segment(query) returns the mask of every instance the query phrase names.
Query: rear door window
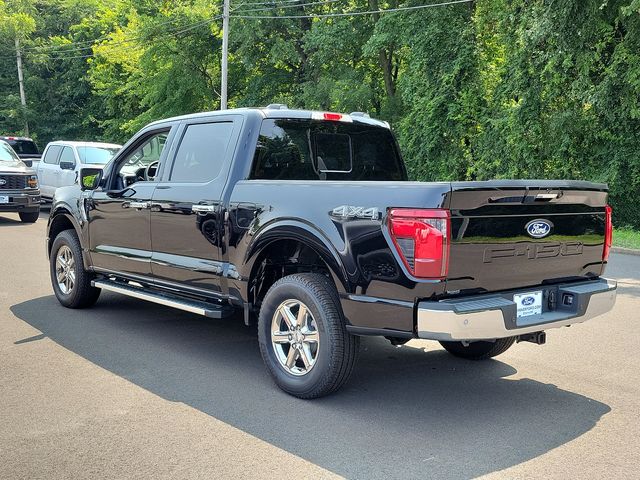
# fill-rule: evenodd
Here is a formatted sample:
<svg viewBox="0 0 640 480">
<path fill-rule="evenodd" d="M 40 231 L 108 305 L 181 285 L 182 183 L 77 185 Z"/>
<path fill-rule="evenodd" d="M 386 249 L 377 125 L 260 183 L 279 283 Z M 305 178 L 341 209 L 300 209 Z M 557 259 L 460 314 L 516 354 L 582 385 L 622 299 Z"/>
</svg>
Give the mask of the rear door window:
<svg viewBox="0 0 640 480">
<path fill-rule="evenodd" d="M 177 151 L 170 178 L 170 182 L 201 183 L 206 183 L 216 178 L 220 174 L 229 146 L 233 130 L 233 122 L 214 122 L 188 125 L 183 136 Z"/>
<path fill-rule="evenodd" d="M 332 122 L 295 119 L 265 119 L 262 125 L 250 175 L 252 179 L 292 180 L 397 181 L 407 180 L 407 176 L 394 138 L 389 129 L 361 123 Z"/>
<path fill-rule="evenodd" d="M 43 158 L 43 162 L 49 164 L 57 164 L 59 156 L 62 146 L 56 145 L 52 145 L 47 149 Z"/>
</svg>

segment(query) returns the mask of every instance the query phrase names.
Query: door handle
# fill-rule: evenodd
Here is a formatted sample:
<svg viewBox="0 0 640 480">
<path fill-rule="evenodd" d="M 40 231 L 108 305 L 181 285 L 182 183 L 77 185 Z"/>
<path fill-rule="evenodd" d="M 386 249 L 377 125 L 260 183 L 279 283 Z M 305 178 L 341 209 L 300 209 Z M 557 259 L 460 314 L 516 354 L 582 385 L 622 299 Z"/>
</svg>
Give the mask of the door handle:
<svg viewBox="0 0 640 480">
<path fill-rule="evenodd" d="M 201 213 L 210 213 L 215 211 L 217 206 L 213 205 L 193 205 L 192 208 L 192 212 Z"/>
<path fill-rule="evenodd" d="M 150 206 L 150 202 L 145 202 L 132 201 L 128 202 L 124 202 L 122 205 L 122 208 L 129 208 L 144 209 L 148 209 Z"/>
</svg>

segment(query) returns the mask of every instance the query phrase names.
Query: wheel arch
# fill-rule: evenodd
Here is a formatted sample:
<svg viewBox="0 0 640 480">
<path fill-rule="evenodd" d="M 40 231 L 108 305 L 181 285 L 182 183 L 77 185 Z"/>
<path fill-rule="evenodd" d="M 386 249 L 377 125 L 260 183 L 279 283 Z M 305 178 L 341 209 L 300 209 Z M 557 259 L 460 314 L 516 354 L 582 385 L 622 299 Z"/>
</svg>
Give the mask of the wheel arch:
<svg viewBox="0 0 640 480">
<path fill-rule="evenodd" d="M 78 237 L 83 253 L 83 263 L 86 269 L 88 268 L 87 259 L 85 253 L 86 251 L 81 227 L 80 226 L 70 210 L 63 206 L 60 206 L 51 212 L 48 224 L 47 235 L 47 242 L 46 247 L 48 256 L 50 255 L 54 240 L 63 231 L 73 229 Z"/>
<path fill-rule="evenodd" d="M 348 276 L 338 253 L 329 240 L 325 238 L 323 234 L 313 227 L 302 222 L 294 221 L 287 221 L 267 226 L 258 233 L 248 249 L 245 264 L 245 272 L 248 279 L 246 297 L 248 302 L 253 305 L 259 305 L 269 287 L 280 278 L 292 273 L 312 272 L 317 271 L 326 274 L 335 286 L 339 294 L 346 294 L 349 290 Z"/>
</svg>

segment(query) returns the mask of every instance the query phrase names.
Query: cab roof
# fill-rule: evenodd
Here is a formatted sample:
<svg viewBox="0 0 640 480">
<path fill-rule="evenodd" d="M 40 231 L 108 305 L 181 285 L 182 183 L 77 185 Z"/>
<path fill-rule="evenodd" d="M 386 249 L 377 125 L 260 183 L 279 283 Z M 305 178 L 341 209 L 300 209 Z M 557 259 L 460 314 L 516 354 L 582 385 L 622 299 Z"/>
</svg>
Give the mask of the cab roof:
<svg viewBox="0 0 640 480">
<path fill-rule="evenodd" d="M 79 147 L 95 147 L 116 148 L 121 148 L 122 145 L 110 143 L 98 142 L 74 141 L 55 140 L 49 143 L 48 145 L 63 145 Z"/>
<path fill-rule="evenodd" d="M 387 122 L 371 118 L 366 113 L 360 112 L 353 112 L 349 114 L 309 110 L 293 109 L 289 109 L 286 105 L 280 104 L 272 104 L 265 107 L 252 107 L 202 112 L 173 117 L 156 121 L 146 127 L 186 120 L 190 120 L 215 116 L 238 114 L 242 114 L 247 115 L 253 113 L 257 113 L 264 118 L 308 119 L 312 119 L 322 121 L 341 121 L 362 123 L 385 128 L 390 128 Z"/>
</svg>

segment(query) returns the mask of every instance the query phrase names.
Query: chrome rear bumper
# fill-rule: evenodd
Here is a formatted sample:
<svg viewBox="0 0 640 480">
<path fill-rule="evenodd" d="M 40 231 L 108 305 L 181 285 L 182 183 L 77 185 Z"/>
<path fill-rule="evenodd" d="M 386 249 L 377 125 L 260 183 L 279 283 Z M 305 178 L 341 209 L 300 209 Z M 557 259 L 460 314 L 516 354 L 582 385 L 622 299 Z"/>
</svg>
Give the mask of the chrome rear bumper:
<svg viewBox="0 0 640 480">
<path fill-rule="evenodd" d="M 617 285 L 615 281 L 601 278 L 593 281 L 555 285 L 545 285 L 528 289 L 498 294 L 489 294 L 437 302 L 429 301 L 419 302 L 417 314 L 417 332 L 419 338 L 445 341 L 456 340 L 462 341 L 485 340 L 515 336 L 580 323 L 605 313 L 612 309 L 615 303 Z M 544 299 L 542 314 L 517 318 L 517 308 L 513 298 L 514 294 L 543 290 Z M 573 299 L 571 305 L 564 305 L 562 299 L 570 295 Z M 551 300 L 555 297 L 555 303 Z"/>
</svg>

